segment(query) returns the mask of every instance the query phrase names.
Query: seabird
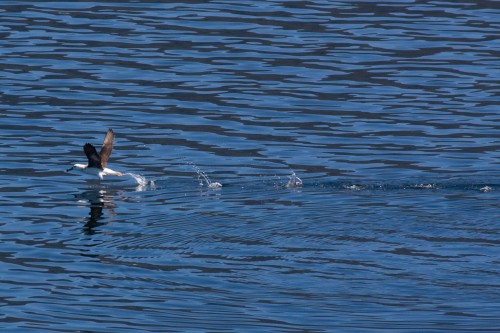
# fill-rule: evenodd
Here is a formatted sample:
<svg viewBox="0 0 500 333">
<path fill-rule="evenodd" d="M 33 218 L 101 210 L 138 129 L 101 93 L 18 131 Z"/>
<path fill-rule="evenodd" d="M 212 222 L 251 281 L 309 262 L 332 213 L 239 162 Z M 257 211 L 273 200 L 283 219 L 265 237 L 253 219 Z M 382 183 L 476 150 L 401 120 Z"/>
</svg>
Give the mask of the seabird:
<svg viewBox="0 0 500 333">
<path fill-rule="evenodd" d="M 115 135 L 111 128 L 107 131 L 100 153 L 98 153 L 95 147 L 91 143 L 86 143 L 83 147 L 84 152 L 87 157 L 88 161 L 88 165 L 82 164 L 75 164 L 69 169 L 66 171 L 70 171 L 74 169 L 77 169 L 86 173 L 99 176 L 100 180 L 103 180 L 103 176 L 124 176 L 124 174 L 107 168 L 107 162 L 111 154 Z"/>
</svg>

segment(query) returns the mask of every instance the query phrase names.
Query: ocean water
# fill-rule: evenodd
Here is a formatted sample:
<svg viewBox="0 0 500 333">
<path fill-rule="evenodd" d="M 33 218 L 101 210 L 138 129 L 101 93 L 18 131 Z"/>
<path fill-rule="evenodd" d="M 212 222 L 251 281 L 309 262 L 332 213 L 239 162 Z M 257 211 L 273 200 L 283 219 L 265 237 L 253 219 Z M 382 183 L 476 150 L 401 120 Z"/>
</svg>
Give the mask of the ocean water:
<svg viewBox="0 0 500 333">
<path fill-rule="evenodd" d="M 10 332 L 500 332 L 500 108 L 500 7 L 498 1 L 347 1 L 222 1 L 150 2 L 1 2 L 0 57 L 0 329 Z M 108 167 L 126 173 L 125 177 L 98 178 L 66 171 L 72 164 L 86 162 L 82 147 L 87 141 L 99 148 L 108 127 L 116 132 L 115 146 Z"/>
</svg>

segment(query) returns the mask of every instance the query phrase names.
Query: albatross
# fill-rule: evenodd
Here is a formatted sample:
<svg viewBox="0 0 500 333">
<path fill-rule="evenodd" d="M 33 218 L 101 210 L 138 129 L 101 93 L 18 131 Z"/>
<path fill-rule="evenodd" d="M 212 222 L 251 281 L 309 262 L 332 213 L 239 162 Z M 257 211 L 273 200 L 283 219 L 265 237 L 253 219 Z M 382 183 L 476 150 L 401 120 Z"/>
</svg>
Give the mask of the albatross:
<svg viewBox="0 0 500 333">
<path fill-rule="evenodd" d="M 107 163 L 112 151 L 114 140 L 115 135 L 111 127 L 107 132 L 100 152 L 98 154 L 95 147 L 91 143 L 86 143 L 83 147 L 84 152 L 88 160 L 88 164 L 81 164 L 77 163 L 67 170 L 68 171 L 75 169 L 79 170 L 86 173 L 98 176 L 100 180 L 103 180 L 103 176 L 124 176 L 124 174 L 107 168 Z"/>
</svg>

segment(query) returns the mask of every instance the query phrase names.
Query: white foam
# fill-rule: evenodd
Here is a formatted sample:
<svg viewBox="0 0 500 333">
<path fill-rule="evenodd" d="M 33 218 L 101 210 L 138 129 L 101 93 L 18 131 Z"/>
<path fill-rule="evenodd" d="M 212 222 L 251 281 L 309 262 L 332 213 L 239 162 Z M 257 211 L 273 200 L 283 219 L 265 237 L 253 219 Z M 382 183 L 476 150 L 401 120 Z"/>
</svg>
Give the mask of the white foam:
<svg viewBox="0 0 500 333">
<path fill-rule="evenodd" d="M 485 186 L 481 188 L 480 187 L 480 191 L 485 192 L 490 192 L 494 190 L 495 189 L 489 186 Z"/>
<path fill-rule="evenodd" d="M 435 184 L 430 183 L 428 184 L 423 183 L 421 184 L 417 184 L 412 186 L 413 188 L 426 189 L 438 189 L 438 186 Z"/>
<path fill-rule="evenodd" d="M 208 188 L 215 189 L 221 188 L 222 186 L 222 184 L 218 182 L 211 182 L 210 184 L 209 182 Z"/>
<path fill-rule="evenodd" d="M 352 184 L 354 185 L 344 185 L 343 188 L 349 190 L 355 191 L 359 191 L 364 189 L 364 187 L 358 185 Z"/>
</svg>

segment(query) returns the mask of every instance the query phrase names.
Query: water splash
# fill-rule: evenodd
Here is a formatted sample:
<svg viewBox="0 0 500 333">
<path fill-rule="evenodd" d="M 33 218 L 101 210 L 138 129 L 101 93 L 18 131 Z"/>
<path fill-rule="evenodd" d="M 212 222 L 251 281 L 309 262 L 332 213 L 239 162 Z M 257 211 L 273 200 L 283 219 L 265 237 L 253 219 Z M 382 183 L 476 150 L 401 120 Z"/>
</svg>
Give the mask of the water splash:
<svg viewBox="0 0 500 333">
<path fill-rule="evenodd" d="M 155 182 L 152 180 L 147 180 L 144 176 L 137 174 L 131 173 L 127 173 L 125 174 L 129 176 L 135 180 L 137 184 L 137 186 L 136 190 L 139 191 L 144 191 L 149 188 L 154 190 L 155 186 Z"/>
<path fill-rule="evenodd" d="M 287 188 L 292 188 L 301 187 L 303 184 L 302 180 L 296 175 L 294 171 L 291 172 L 293 173 L 289 176 L 289 180 L 288 183 L 284 186 Z"/>
<path fill-rule="evenodd" d="M 220 189 L 222 186 L 222 184 L 218 182 L 212 182 L 211 180 L 206 173 L 199 168 L 199 167 L 192 163 L 189 163 L 193 168 L 196 172 L 198 181 L 200 186 L 204 186 L 205 185 L 210 189 Z"/>
<path fill-rule="evenodd" d="M 207 186 L 211 189 L 217 189 L 222 187 L 222 184 L 218 182 L 212 182 Z"/>
<path fill-rule="evenodd" d="M 437 184 L 429 183 L 420 183 L 422 184 L 417 184 L 410 186 L 411 188 L 418 189 L 439 189 L 439 186 Z"/>
<path fill-rule="evenodd" d="M 343 185 L 343 188 L 347 190 L 357 191 L 361 191 L 361 190 L 365 189 L 365 187 L 358 185 L 352 184 L 354 185 Z"/>
<path fill-rule="evenodd" d="M 480 191 L 485 192 L 490 192 L 494 190 L 495 189 L 489 186 L 482 186 L 484 187 L 480 188 Z"/>
</svg>

